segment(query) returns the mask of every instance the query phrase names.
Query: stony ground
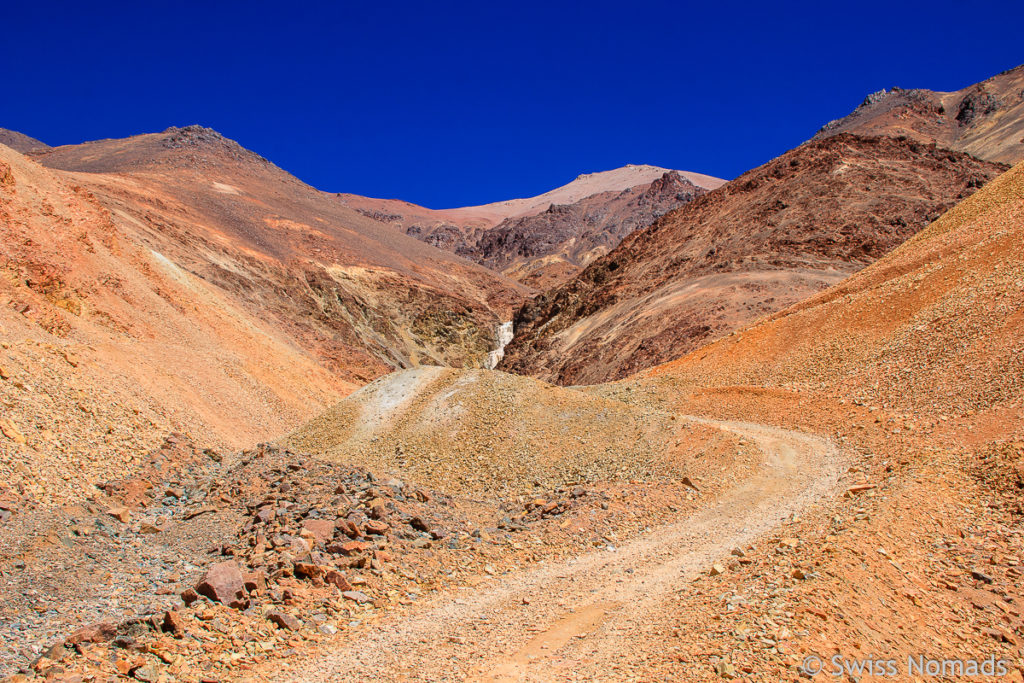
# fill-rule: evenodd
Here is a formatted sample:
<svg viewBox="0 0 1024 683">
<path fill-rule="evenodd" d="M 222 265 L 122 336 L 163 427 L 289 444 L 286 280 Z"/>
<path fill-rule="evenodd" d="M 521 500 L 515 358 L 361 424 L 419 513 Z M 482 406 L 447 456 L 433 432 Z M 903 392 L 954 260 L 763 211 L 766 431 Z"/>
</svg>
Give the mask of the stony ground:
<svg viewBox="0 0 1024 683">
<path fill-rule="evenodd" d="M 626 643 L 623 634 L 639 628 L 685 584 L 708 570 L 725 573 L 727 566 L 744 562 L 752 543 L 759 543 L 784 519 L 792 519 L 804 506 L 835 487 L 843 457 L 834 446 L 815 437 L 743 423 L 718 423 L 723 427 L 757 443 L 765 460 L 752 477 L 684 519 L 650 529 L 620 546 L 608 547 L 481 584 L 458 598 L 437 600 L 418 614 L 389 619 L 359 634 L 358 639 L 291 665 L 286 676 L 287 680 L 365 680 L 373 677 L 395 680 L 548 680 L 575 676 L 584 662 L 603 662 Z M 596 671 L 582 675 L 581 680 L 592 680 Z"/>
<path fill-rule="evenodd" d="M 819 400 L 808 410 L 800 393 L 778 395 L 760 405 L 790 429 L 693 417 L 703 427 L 727 430 L 759 455 L 713 488 L 708 474 L 674 491 L 637 484 L 552 491 L 507 500 L 504 508 L 457 498 L 266 446 L 210 468 L 211 455 L 175 438 L 156 451 L 140 475 L 111 483 L 70 526 L 74 539 L 36 540 L 35 551 L 4 567 L 5 596 L 25 593 L 25 599 L 5 601 L 6 615 L 18 614 L 4 638 L 23 640 L 15 666 L 59 680 L 128 676 L 140 680 L 722 680 L 800 680 L 799 665 L 808 655 L 866 657 L 874 653 L 1000 658 L 1020 667 L 1022 532 L 1019 490 L 1024 486 L 1024 445 L 986 448 L 972 454 L 935 446 L 949 438 L 946 430 L 908 431 L 904 418 L 877 419 L 877 410 Z M 688 404 L 702 413 L 722 404 L 699 397 Z M 749 398 L 736 397 L 729 410 L 750 413 Z M 111 575 L 86 578 L 101 563 Z M 160 464 L 187 463 L 170 472 Z M 653 399 L 636 390 L 632 400 Z"/>
<path fill-rule="evenodd" d="M 333 464 L 270 445 L 232 455 L 199 448 L 182 435 L 172 435 L 129 476 L 101 484 L 95 495 L 58 511 L 39 510 L 0 500 L 6 523 L 0 577 L 4 597 L 0 634 L 11 646 L 0 660 L 5 669 L 56 678 L 128 676 L 143 680 L 197 680 L 252 676 L 268 661 L 279 662 L 335 637 L 344 638 L 390 613 L 411 613 L 425 597 L 463 591 L 536 564 L 591 551 L 613 555 L 620 543 L 700 508 L 734 485 L 761 455 L 754 443 L 712 425 L 693 424 L 694 442 L 724 454 L 692 468 L 693 475 L 674 481 L 604 483 L 592 482 L 549 488 L 537 484 L 514 496 L 455 497 L 350 465 Z M 728 475 L 720 473 L 722 462 L 734 463 Z"/>
</svg>

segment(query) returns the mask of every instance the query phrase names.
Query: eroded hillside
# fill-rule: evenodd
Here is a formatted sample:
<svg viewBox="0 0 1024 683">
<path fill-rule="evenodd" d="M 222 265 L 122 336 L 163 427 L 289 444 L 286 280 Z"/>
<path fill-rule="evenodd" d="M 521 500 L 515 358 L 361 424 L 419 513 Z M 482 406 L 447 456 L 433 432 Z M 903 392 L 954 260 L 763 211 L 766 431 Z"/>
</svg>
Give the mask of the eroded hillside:
<svg viewBox="0 0 1024 683">
<path fill-rule="evenodd" d="M 356 381 L 365 381 L 391 368 L 426 363 L 478 366 L 494 344 L 497 326 L 527 290 L 472 263 L 399 234 L 297 180 L 254 153 L 208 129 L 192 127 L 120 140 L 107 140 L 50 149 L 33 156 L 42 164 L 74 173 L 74 177 L 144 238 L 155 242 L 163 256 L 241 300 L 255 315 L 266 316 L 326 363 L 331 370 Z"/>
<path fill-rule="evenodd" d="M 32 505 L 48 506 L 89 495 L 93 484 L 134 465 L 171 430 L 191 431 L 217 449 L 239 448 L 254 438 L 271 438 L 303 420 L 310 409 L 329 405 L 357 386 L 327 369 L 313 354 L 229 294 L 164 257 L 162 242 L 141 239 L 133 223 L 120 220 L 86 188 L 0 145 L 0 348 L 0 394 L 3 404 L 0 468 L 4 489 Z"/>
<path fill-rule="evenodd" d="M 1005 168 L 970 156 L 906 140 L 839 135 L 803 145 L 666 215 L 649 228 L 630 235 L 613 252 L 597 260 L 573 280 L 532 300 L 515 316 L 516 337 L 507 348 L 501 368 L 565 384 L 584 384 L 622 377 L 672 359 L 836 283 L 894 248 Z"/>
<path fill-rule="evenodd" d="M 0 144 L 0 242 L 3 394 L 5 407 L 2 470 L 6 484 L 36 505 L 86 496 L 92 484 L 136 462 L 170 430 L 187 432 L 211 447 L 227 450 L 282 434 L 363 383 L 396 368 L 427 364 L 480 367 L 496 344 L 497 330 L 527 290 L 477 265 L 387 229 L 305 185 L 253 153 L 207 129 L 194 127 L 150 135 L 32 151 L 31 159 Z"/>
</svg>

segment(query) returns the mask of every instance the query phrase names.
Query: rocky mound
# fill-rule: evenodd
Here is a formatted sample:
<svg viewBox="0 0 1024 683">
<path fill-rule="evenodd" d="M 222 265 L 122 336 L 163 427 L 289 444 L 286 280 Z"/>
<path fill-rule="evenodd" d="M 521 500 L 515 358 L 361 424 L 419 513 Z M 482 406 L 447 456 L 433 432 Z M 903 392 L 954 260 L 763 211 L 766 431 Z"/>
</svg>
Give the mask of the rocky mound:
<svg viewBox="0 0 1024 683">
<path fill-rule="evenodd" d="M 565 384 L 593 383 L 622 377 L 676 357 L 832 285 L 888 252 L 1003 170 L 1002 166 L 906 139 L 864 138 L 843 134 L 808 143 L 669 213 L 649 228 L 629 235 L 613 252 L 597 260 L 570 282 L 527 303 L 515 316 L 515 333 L 500 368 Z"/>
<path fill-rule="evenodd" d="M 291 434 L 284 442 L 289 448 L 317 454 L 334 461 L 370 467 L 376 471 L 401 473 L 404 478 L 446 491 L 489 497 L 529 491 L 535 487 L 554 488 L 617 480 L 680 479 L 686 472 L 694 440 L 688 436 L 692 427 L 677 422 L 669 415 L 499 372 L 423 368 L 391 374 L 365 387 Z"/>
<path fill-rule="evenodd" d="M 873 135 L 906 136 L 922 142 L 937 142 L 940 146 L 966 152 L 983 159 L 1006 163 L 1014 163 L 1024 160 L 1024 66 L 1019 66 L 977 84 L 949 93 L 926 90 L 894 88 L 873 93 L 851 114 L 824 126 L 813 139 L 820 139 L 842 133 Z"/>
<path fill-rule="evenodd" d="M 266 445 L 230 457 L 200 448 L 181 435 L 172 435 L 128 476 L 103 483 L 97 493 L 73 508 L 52 512 L 19 509 L 4 527 L 0 572 L 11 577 L 0 612 L 0 634 L 8 646 L 0 655 L 0 673 L 19 669 L 60 676 L 59 661 L 88 653 L 84 660 L 110 673 L 145 680 L 150 668 L 160 671 L 183 657 L 211 669 L 217 658 L 211 651 L 198 662 L 188 646 L 191 640 L 218 641 L 230 630 L 231 637 L 267 643 L 247 655 L 248 662 L 285 645 L 299 633 L 329 635 L 389 604 L 407 603 L 450 572 L 463 573 L 467 567 L 454 550 L 460 547 L 490 548 L 496 541 L 478 532 L 446 497 L 425 489 L 406 489 L 400 481 L 380 482 L 368 471 L 325 463 Z M 34 611 L 38 596 L 46 594 L 44 600 L 76 605 L 73 612 Z M 197 680 L 204 674 L 199 670 L 175 672 L 186 680 Z"/>
</svg>

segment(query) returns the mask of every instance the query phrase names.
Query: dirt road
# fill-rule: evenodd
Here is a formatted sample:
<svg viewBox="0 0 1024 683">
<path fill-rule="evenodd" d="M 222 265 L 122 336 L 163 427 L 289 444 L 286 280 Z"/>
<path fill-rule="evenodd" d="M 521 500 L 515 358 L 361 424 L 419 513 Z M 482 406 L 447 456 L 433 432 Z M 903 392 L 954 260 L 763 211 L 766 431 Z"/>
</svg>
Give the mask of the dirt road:
<svg viewBox="0 0 1024 683">
<path fill-rule="evenodd" d="M 393 680 L 550 681 L 615 677 L 609 663 L 624 651 L 643 646 L 644 626 L 653 614 L 671 609 L 670 597 L 687 588 L 691 578 L 727 556 L 733 548 L 750 544 L 811 502 L 827 494 L 835 487 L 844 459 L 834 444 L 805 434 L 755 424 L 687 418 L 734 432 L 757 443 L 765 455 L 764 465 L 756 475 L 697 514 L 679 522 L 657 528 L 613 550 L 601 550 L 494 579 L 492 583 L 440 595 L 410 612 L 393 615 L 378 623 L 355 628 L 336 649 L 292 663 L 278 676 L 293 681 Z"/>
</svg>

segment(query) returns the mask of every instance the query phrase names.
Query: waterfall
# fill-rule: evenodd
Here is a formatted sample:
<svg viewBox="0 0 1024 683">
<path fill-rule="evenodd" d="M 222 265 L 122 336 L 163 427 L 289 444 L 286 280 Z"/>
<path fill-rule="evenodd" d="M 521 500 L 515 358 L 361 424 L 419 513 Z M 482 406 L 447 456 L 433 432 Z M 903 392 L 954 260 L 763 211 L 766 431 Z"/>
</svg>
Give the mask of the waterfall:
<svg viewBox="0 0 1024 683">
<path fill-rule="evenodd" d="M 508 343 L 511 342 L 514 336 L 512 320 L 501 324 L 498 329 L 497 334 L 497 347 L 493 350 L 489 352 L 485 364 L 485 369 L 494 369 L 504 356 L 504 350 Z"/>
</svg>

